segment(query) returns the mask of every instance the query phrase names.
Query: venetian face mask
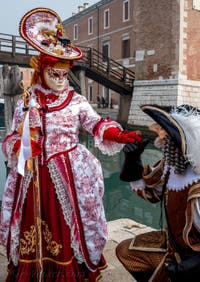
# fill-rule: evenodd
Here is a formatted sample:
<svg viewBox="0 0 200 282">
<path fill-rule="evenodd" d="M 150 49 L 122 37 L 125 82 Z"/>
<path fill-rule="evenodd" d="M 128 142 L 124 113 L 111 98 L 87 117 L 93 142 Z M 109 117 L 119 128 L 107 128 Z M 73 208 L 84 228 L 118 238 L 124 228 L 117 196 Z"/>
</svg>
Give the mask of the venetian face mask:
<svg viewBox="0 0 200 282">
<path fill-rule="evenodd" d="M 163 147 L 165 143 L 165 137 L 167 136 L 167 132 L 158 124 L 156 123 L 154 123 L 149 126 L 149 130 L 156 133 L 158 135 L 155 140 L 154 143 L 155 147 L 159 148 L 163 148 Z"/>
<path fill-rule="evenodd" d="M 69 84 L 68 77 L 68 69 L 47 67 L 47 68 L 44 69 L 44 79 L 47 86 L 54 91 L 59 92 L 60 92 L 68 88 Z"/>
</svg>

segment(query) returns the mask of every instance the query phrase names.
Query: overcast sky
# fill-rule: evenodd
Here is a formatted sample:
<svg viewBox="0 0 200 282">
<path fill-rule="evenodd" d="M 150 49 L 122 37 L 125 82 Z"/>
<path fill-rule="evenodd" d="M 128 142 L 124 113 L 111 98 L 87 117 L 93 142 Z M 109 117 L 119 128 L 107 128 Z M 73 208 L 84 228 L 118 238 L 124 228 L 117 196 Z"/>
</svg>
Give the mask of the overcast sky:
<svg viewBox="0 0 200 282">
<path fill-rule="evenodd" d="M 5 0 L 0 0 L 0 33 L 3 33 L 15 35 L 19 35 L 19 23 L 24 14 L 30 10 L 39 7 L 48 8 L 52 9 L 57 12 L 63 21 L 68 18 L 72 16 L 72 13 L 78 11 L 78 6 L 80 6 L 84 3 L 88 3 L 92 5 L 100 1 L 98 0 L 61 0 Z"/>
</svg>

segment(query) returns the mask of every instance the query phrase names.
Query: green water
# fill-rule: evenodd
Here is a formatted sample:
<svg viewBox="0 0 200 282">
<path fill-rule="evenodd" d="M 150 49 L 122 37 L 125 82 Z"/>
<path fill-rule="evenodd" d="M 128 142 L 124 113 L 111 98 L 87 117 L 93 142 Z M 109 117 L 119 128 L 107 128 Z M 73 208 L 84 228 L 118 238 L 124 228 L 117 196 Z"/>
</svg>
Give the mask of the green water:
<svg viewBox="0 0 200 282">
<path fill-rule="evenodd" d="M 123 162 L 124 157 L 122 152 L 110 157 L 102 154 L 98 149 L 93 147 L 93 138 L 89 136 L 85 136 L 81 141 L 101 162 L 103 170 L 105 182 L 105 186 L 104 203 L 106 214 L 107 220 L 109 221 L 121 218 L 130 218 L 138 222 L 155 228 L 159 228 L 160 214 L 160 209 L 159 204 L 151 204 L 145 201 L 140 198 L 132 191 L 131 191 L 129 183 L 124 182 L 120 181 L 119 177 L 119 173 Z M 157 150 L 150 144 L 145 150 L 142 156 L 143 162 L 152 164 L 156 162 L 161 156 L 161 152 Z M 0 169 L 1 173 L 0 190 L 0 200 L 1 200 L 3 192 L 6 177 L 5 162 L 1 150 L 0 152 Z"/>
<path fill-rule="evenodd" d="M 82 141 L 87 147 L 101 162 L 103 170 L 105 182 L 104 207 L 105 207 L 106 215 L 108 221 L 117 219 L 122 218 L 130 218 L 140 223 L 156 228 L 160 228 L 159 224 L 160 220 L 160 204 L 152 204 L 145 201 L 139 197 L 130 189 L 130 185 L 126 182 L 122 182 L 119 178 L 119 174 L 124 158 L 123 152 L 117 154 L 113 156 L 107 156 L 102 154 L 98 149 L 93 147 L 93 138 L 87 137 Z M 154 148 L 154 147 L 151 143 L 144 152 L 142 156 L 143 162 L 147 163 L 152 164 L 159 160 L 162 154 L 161 152 Z"/>
</svg>

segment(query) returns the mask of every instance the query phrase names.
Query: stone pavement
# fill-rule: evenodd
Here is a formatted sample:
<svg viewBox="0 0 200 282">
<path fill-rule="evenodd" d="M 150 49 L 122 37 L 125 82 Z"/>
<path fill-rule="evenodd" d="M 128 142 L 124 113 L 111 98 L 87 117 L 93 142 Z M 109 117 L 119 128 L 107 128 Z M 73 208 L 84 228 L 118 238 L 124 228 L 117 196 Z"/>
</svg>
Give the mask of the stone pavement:
<svg viewBox="0 0 200 282">
<path fill-rule="evenodd" d="M 102 277 L 98 282 L 133 282 L 135 281 L 130 274 L 126 271 L 118 260 L 115 254 L 115 249 L 117 244 L 123 240 L 130 238 L 132 238 L 138 234 L 150 231 L 152 228 L 138 223 L 130 219 L 120 219 L 108 222 L 108 240 L 104 251 L 104 255 L 106 259 L 108 266 L 102 273 Z M 0 263 L 1 267 L 0 270 L 0 282 L 4 282 L 6 277 L 6 270 L 7 264 L 6 260 L 5 251 L 1 245 L 0 247 Z"/>
<path fill-rule="evenodd" d="M 136 235 L 147 232 L 152 230 L 152 228 L 145 225 L 143 225 L 134 221 L 130 219 L 119 219 L 112 221 L 108 222 L 108 240 L 106 246 L 105 245 L 104 255 L 106 259 L 108 266 L 102 273 L 102 279 L 100 279 L 100 282 L 132 282 L 136 281 L 124 268 L 117 258 L 115 254 L 115 249 L 117 245 L 117 244 L 126 239 L 130 238 L 134 238 Z"/>
<path fill-rule="evenodd" d="M 4 249 L 1 245 L 0 247 L 0 267 L 1 265 L 0 270 L 0 282 L 4 282 L 6 277 L 7 272 L 6 268 L 7 270 L 7 265 L 6 254 Z"/>
</svg>

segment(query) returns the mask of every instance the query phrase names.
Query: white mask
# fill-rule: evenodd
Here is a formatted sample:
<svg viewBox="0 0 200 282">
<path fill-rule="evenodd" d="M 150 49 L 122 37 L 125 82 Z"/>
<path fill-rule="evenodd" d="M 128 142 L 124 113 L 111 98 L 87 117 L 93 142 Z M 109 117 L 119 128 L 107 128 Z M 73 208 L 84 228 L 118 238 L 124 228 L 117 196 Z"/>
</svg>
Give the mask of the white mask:
<svg viewBox="0 0 200 282">
<path fill-rule="evenodd" d="M 45 82 L 49 88 L 53 90 L 53 91 L 60 92 L 68 88 L 69 84 L 68 77 L 68 69 L 58 68 L 46 67 L 44 70 L 44 78 Z"/>
</svg>

